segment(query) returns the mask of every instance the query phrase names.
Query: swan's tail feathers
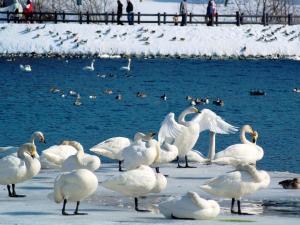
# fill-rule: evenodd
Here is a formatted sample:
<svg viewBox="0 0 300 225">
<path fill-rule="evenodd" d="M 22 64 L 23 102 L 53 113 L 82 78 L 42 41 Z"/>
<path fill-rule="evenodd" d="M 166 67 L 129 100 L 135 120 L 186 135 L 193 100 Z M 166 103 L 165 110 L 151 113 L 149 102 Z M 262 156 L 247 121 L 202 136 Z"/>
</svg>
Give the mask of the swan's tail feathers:
<svg viewBox="0 0 300 225">
<path fill-rule="evenodd" d="M 63 183 L 63 178 L 62 180 L 63 176 L 61 175 L 60 175 L 55 179 L 54 186 L 54 200 L 57 204 L 58 203 L 62 202 L 64 197 L 63 196 L 61 188 Z"/>
<path fill-rule="evenodd" d="M 107 157 L 111 159 L 115 159 L 115 158 L 112 152 L 103 148 L 100 148 L 102 147 L 96 145 L 96 146 L 93 147 L 89 150 L 98 155 L 99 155 Z"/>
<path fill-rule="evenodd" d="M 201 187 L 199 188 L 206 192 L 210 193 L 212 189 L 211 186 L 210 186 L 206 184 L 206 185 L 199 186 Z"/>
<path fill-rule="evenodd" d="M 63 158 L 58 156 L 54 154 L 43 153 L 42 156 L 42 158 L 44 158 L 48 161 L 53 163 L 57 165 L 62 165 L 62 164 L 64 160 Z"/>
</svg>

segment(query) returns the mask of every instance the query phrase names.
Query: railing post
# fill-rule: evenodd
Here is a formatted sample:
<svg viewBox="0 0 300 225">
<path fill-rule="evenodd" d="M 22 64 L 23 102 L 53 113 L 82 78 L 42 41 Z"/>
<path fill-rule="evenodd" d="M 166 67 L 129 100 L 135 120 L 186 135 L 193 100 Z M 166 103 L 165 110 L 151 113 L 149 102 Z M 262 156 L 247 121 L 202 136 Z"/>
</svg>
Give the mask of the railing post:
<svg viewBox="0 0 300 225">
<path fill-rule="evenodd" d="M 65 22 L 65 11 L 63 11 L 62 18 L 64 24 Z"/>
<path fill-rule="evenodd" d="M 7 11 L 7 23 L 10 23 L 10 13 L 11 12 Z"/>
<path fill-rule="evenodd" d="M 266 20 L 266 13 L 263 13 L 263 15 L 262 22 L 265 27 L 267 23 Z"/>
<path fill-rule="evenodd" d="M 289 14 L 288 15 L 288 25 L 293 25 L 293 21 L 292 18 L 293 14 L 291 13 Z"/>
<path fill-rule="evenodd" d="M 42 19 L 41 21 L 42 15 L 40 11 L 39 14 L 39 18 L 38 16 L 39 23 L 42 23 Z"/>
<path fill-rule="evenodd" d="M 158 25 L 160 25 L 160 13 L 157 14 L 158 21 Z"/>
<path fill-rule="evenodd" d="M 216 26 L 218 26 L 218 13 L 216 13 L 215 19 L 216 17 L 215 22 Z"/>
<path fill-rule="evenodd" d="M 266 25 L 269 25 L 269 16 L 267 12 L 266 15 Z"/>
<path fill-rule="evenodd" d="M 80 10 L 79 15 L 79 23 L 82 24 L 82 14 Z"/>
<path fill-rule="evenodd" d="M 108 22 L 108 13 L 106 11 L 105 16 L 105 23 L 107 26 Z"/>
<path fill-rule="evenodd" d="M 88 25 L 90 22 L 90 16 L 88 10 L 86 13 L 86 21 Z"/>
<path fill-rule="evenodd" d="M 244 19 L 243 16 L 244 18 L 244 13 L 241 13 L 240 18 L 240 24 L 243 25 L 243 21 Z"/>
<path fill-rule="evenodd" d="M 116 22 L 115 21 L 115 15 L 113 10 L 112 12 L 112 23 Z"/>
<path fill-rule="evenodd" d="M 189 16 L 189 22 L 192 23 L 192 13 L 190 13 Z"/>
<path fill-rule="evenodd" d="M 57 12 L 55 10 L 54 16 L 55 24 L 57 24 Z"/>
<path fill-rule="evenodd" d="M 164 12 L 163 17 L 163 23 L 166 24 L 166 12 Z"/>
<path fill-rule="evenodd" d="M 238 10 L 236 13 L 236 25 L 239 26 L 240 26 L 240 13 Z"/>
<path fill-rule="evenodd" d="M 140 12 L 138 12 L 138 24 L 140 24 L 140 19 L 141 17 Z"/>
</svg>

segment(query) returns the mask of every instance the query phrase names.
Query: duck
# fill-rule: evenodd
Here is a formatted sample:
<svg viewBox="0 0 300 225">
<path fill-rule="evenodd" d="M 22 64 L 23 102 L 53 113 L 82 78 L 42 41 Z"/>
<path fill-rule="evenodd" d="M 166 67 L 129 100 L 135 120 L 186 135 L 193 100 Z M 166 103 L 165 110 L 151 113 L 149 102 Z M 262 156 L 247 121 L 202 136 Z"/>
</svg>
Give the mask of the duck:
<svg viewBox="0 0 300 225">
<path fill-rule="evenodd" d="M 119 175 L 114 176 L 109 178 L 101 183 L 103 187 L 117 192 L 129 197 L 134 197 L 135 205 L 135 210 L 139 212 L 147 212 L 150 210 L 140 209 L 138 205 L 138 198 L 143 197 L 150 193 L 159 193 L 165 189 L 167 185 L 167 180 L 163 174 L 159 173 L 155 173 L 150 167 L 145 165 L 142 165 L 137 168 L 132 170 L 127 171 Z"/>
<path fill-rule="evenodd" d="M 130 71 L 131 69 L 131 58 L 128 58 L 128 65 L 124 67 L 119 68 L 122 70 Z"/>
<path fill-rule="evenodd" d="M 142 92 L 137 92 L 136 95 L 136 97 L 144 98 L 148 96 L 144 93 Z"/>
<path fill-rule="evenodd" d="M 281 185 L 284 189 L 300 189 L 300 183 L 298 179 L 299 178 L 292 178 L 294 179 L 289 179 L 281 181 L 277 184 Z"/>
<path fill-rule="evenodd" d="M 217 100 L 213 100 L 213 104 L 219 106 L 224 106 L 224 101 L 219 98 L 215 99 Z"/>
<path fill-rule="evenodd" d="M 203 220 L 212 219 L 219 215 L 220 211 L 220 206 L 216 201 L 212 200 L 207 200 L 200 197 L 196 192 L 188 191 L 185 195 L 177 197 L 171 197 L 167 200 L 159 204 L 158 209 L 159 207 L 159 212 L 169 219 L 180 219 L 199 220 Z"/>
<path fill-rule="evenodd" d="M 83 67 L 83 70 L 86 71 L 94 71 L 95 70 L 94 65 L 95 60 L 93 59 L 90 66 L 87 66 Z"/>
<path fill-rule="evenodd" d="M 119 166 L 119 172 L 123 171 L 121 166 L 122 162 L 124 159 L 122 156 L 122 151 L 130 145 L 132 144 L 132 142 L 129 138 L 123 137 L 113 137 L 99 143 L 91 148 L 89 150 L 97 155 L 104 156 L 113 160 L 118 160 Z M 136 136 L 133 140 L 137 140 L 138 136 Z"/>
<path fill-rule="evenodd" d="M 115 99 L 120 101 L 121 99 L 122 101 L 122 96 L 123 95 L 119 94 L 115 97 Z"/>
<path fill-rule="evenodd" d="M 24 65 L 20 64 L 20 70 L 24 72 L 31 72 L 32 70 L 30 65 Z"/>
<path fill-rule="evenodd" d="M 73 215 L 86 215 L 86 213 L 80 213 L 79 208 L 80 202 L 93 194 L 97 190 L 98 184 L 98 180 L 95 174 L 89 170 L 85 169 L 78 169 L 70 172 L 65 172 L 57 176 L 54 182 L 54 200 L 57 204 L 63 202 L 62 215 L 70 215 L 65 210 L 67 202 L 76 202 L 76 208 Z"/>
<path fill-rule="evenodd" d="M 135 134 L 135 141 L 127 147 L 123 149 L 122 154 L 121 152 L 122 157 L 124 160 L 124 167 L 128 170 L 134 169 L 140 166 L 141 165 L 147 165 L 147 166 L 151 165 L 151 164 L 159 161 L 160 153 L 160 146 L 159 142 L 154 139 L 155 133 L 151 132 L 150 133 L 146 135 L 142 133 L 139 132 Z"/>
<path fill-rule="evenodd" d="M 109 95 L 113 94 L 113 91 L 110 89 L 106 89 L 105 88 L 104 93 Z"/>
<path fill-rule="evenodd" d="M 159 141 L 160 139 L 162 144 L 165 140 L 170 143 L 174 139 L 174 144 L 178 149 L 178 159 L 177 157 L 178 168 L 189 168 L 187 154 L 195 145 L 199 138 L 199 134 L 203 131 L 208 130 L 222 134 L 226 134 L 233 133 L 237 131 L 236 127 L 233 126 L 226 122 L 212 111 L 208 109 L 204 109 L 199 111 L 196 107 L 192 106 L 187 108 L 179 115 L 178 122 L 175 119 L 175 114 L 172 112 L 167 115 L 161 124 L 159 135 Z M 185 167 L 181 166 L 179 160 L 180 157 L 185 157 Z M 190 121 L 186 121 L 186 116 L 192 114 L 196 114 Z"/>
<path fill-rule="evenodd" d="M 160 96 L 160 99 L 164 101 L 168 100 L 167 99 L 167 98 L 166 94 L 162 94 L 164 95 Z"/>
<path fill-rule="evenodd" d="M 54 145 L 42 151 L 42 153 L 40 159 L 42 169 L 59 169 L 61 168 L 63 163 L 69 156 L 74 155 L 78 152 L 77 151 L 73 146 L 64 144 L 57 144 L 59 145 Z"/>
<path fill-rule="evenodd" d="M 300 93 L 300 88 L 294 88 L 293 91 L 297 93 Z"/>
<path fill-rule="evenodd" d="M 250 90 L 250 93 L 249 91 L 250 95 L 255 96 L 262 96 L 266 95 L 265 91 L 257 89 L 252 89 L 254 90 Z"/>
<path fill-rule="evenodd" d="M 93 172 L 99 168 L 101 164 L 99 157 L 87 154 L 85 154 L 82 146 L 79 142 L 75 141 L 64 141 L 63 140 L 62 145 L 69 145 L 73 147 L 77 150 L 77 154 L 69 156 L 62 164 L 61 171 L 65 172 L 67 171 L 71 171 L 77 169 L 87 169 Z"/>
<path fill-rule="evenodd" d="M 247 213 L 242 213 L 240 199 L 246 195 L 252 194 L 260 189 L 264 189 L 268 187 L 270 183 L 270 176 L 266 171 L 262 170 L 257 170 L 253 165 L 245 164 L 238 164 L 235 171 L 227 173 L 211 179 L 207 181 L 204 185 L 200 186 L 201 189 L 206 192 L 213 195 L 226 198 L 231 198 L 232 200 L 231 209 L 231 213 L 236 213 L 242 215 L 247 215 Z M 235 200 L 237 200 L 238 209 L 237 213 L 234 209 Z"/>
<path fill-rule="evenodd" d="M 214 153 L 211 153 L 213 150 L 213 152 L 216 150 L 212 149 L 210 150 L 211 157 L 210 158 L 214 163 L 225 164 L 234 164 L 242 162 L 255 165 L 257 161 L 261 160 L 262 159 L 264 155 L 264 151 L 261 147 L 256 144 L 256 142 L 258 138 L 258 132 L 253 130 L 253 128 L 249 125 L 244 125 L 241 130 L 240 132 L 240 136 L 241 144 L 235 144 L 228 147 L 224 150 L 219 152 L 214 155 Z M 252 142 L 248 141 L 245 135 L 246 133 L 250 133 L 252 137 Z M 213 145 L 215 145 L 214 142 Z"/>
<path fill-rule="evenodd" d="M 37 152 L 36 147 L 33 143 L 25 143 L 19 147 L 17 152 L 17 156 L 13 154 L 0 159 L 0 184 L 7 185 L 8 195 L 10 197 L 24 197 L 27 195 L 20 195 L 16 194 L 15 188 L 15 184 L 23 182 L 29 180 L 33 177 L 37 175 L 40 171 L 41 165 L 39 161 L 36 157 Z"/>
</svg>

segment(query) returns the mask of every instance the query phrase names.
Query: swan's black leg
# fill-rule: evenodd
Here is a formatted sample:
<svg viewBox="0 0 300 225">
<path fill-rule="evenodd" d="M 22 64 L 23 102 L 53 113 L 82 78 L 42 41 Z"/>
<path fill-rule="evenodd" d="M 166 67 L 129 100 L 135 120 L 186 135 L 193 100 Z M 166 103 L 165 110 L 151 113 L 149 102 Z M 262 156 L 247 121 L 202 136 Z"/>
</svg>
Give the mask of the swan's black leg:
<svg viewBox="0 0 300 225">
<path fill-rule="evenodd" d="M 65 212 L 65 207 L 67 203 L 67 201 L 68 200 L 64 199 L 62 211 L 62 215 L 71 215 Z"/>
<path fill-rule="evenodd" d="M 8 195 L 9 197 L 13 197 L 13 195 L 10 188 L 10 185 L 7 185 Z"/>
<path fill-rule="evenodd" d="M 188 159 L 186 155 L 185 158 L 185 164 L 186 162 L 185 168 L 197 168 L 193 166 L 189 166 L 188 163 Z"/>
<path fill-rule="evenodd" d="M 123 172 L 126 171 L 122 169 L 122 165 L 123 161 L 119 161 L 119 172 Z"/>
<path fill-rule="evenodd" d="M 177 217 L 172 214 L 171 213 L 171 217 L 172 219 L 185 220 L 195 220 L 191 218 L 183 218 Z"/>
<path fill-rule="evenodd" d="M 238 214 L 242 214 L 241 209 L 241 207 L 240 200 L 237 200 L 238 210 Z"/>
<path fill-rule="evenodd" d="M 135 202 L 135 210 L 139 212 L 151 212 L 149 210 L 141 209 L 138 208 L 138 198 L 134 198 Z"/>
<path fill-rule="evenodd" d="M 79 213 L 78 210 L 80 202 L 81 201 L 77 201 L 76 208 L 74 212 L 74 215 L 87 215 L 87 213 Z"/>
<path fill-rule="evenodd" d="M 26 195 L 17 195 L 15 189 L 15 184 L 12 184 L 12 196 L 10 197 L 26 197 Z"/>
<path fill-rule="evenodd" d="M 180 160 L 178 155 L 177 157 L 177 164 L 178 164 L 177 168 L 185 168 L 180 165 Z"/>
<path fill-rule="evenodd" d="M 231 207 L 231 213 L 236 213 L 234 210 L 235 198 L 232 198 Z"/>
<path fill-rule="evenodd" d="M 156 173 L 160 173 L 159 167 L 157 167 L 155 168 L 156 172 Z"/>
</svg>

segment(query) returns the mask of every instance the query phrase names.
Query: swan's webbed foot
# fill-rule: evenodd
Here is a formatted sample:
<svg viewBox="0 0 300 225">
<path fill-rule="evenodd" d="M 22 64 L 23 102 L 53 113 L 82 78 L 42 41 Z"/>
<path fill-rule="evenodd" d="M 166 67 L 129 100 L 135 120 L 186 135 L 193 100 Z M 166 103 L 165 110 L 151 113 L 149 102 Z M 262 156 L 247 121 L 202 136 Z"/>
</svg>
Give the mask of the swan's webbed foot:
<svg viewBox="0 0 300 225">
<path fill-rule="evenodd" d="M 138 212 L 152 212 L 149 210 L 136 208 L 134 209 Z"/>
<path fill-rule="evenodd" d="M 126 171 L 122 169 L 122 162 L 124 161 L 119 161 L 118 164 L 119 162 L 119 167 L 118 165 L 119 172 L 122 172 Z"/>
<path fill-rule="evenodd" d="M 188 163 L 188 159 L 186 155 L 185 158 L 185 164 L 186 162 L 185 168 L 198 168 L 194 166 L 189 166 Z"/>
<path fill-rule="evenodd" d="M 183 218 L 177 217 L 172 214 L 171 213 L 171 217 L 172 219 L 183 220 L 195 220 L 192 218 Z"/>
<path fill-rule="evenodd" d="M 88 213 L 86 213 L 74 212 L 74 215 L 88 215 Z"/>
<path fill-rule="evenodd" d="M 19 198 L 26 197 L 26 195 L 19 195 L 15 194 L 8 197 Z"/>
<path fill-rule="evenodd" d="M 15 189 L 15 184 L 12 184 L 12 191 L 11 193 L 10 185 L 7 185 L 8 192 L 8 196 L 11 197 L 17 198 L 20 197 L 26 197 L 26 195 L 17 195 Z"/>
<path fill-rule="evenodd" d="M 75 214 L 70 214 L 64 211 L 63 210 L 62 215 L 67 216 L 71 216 Z"/>
</svg>

